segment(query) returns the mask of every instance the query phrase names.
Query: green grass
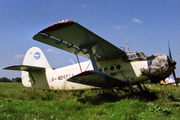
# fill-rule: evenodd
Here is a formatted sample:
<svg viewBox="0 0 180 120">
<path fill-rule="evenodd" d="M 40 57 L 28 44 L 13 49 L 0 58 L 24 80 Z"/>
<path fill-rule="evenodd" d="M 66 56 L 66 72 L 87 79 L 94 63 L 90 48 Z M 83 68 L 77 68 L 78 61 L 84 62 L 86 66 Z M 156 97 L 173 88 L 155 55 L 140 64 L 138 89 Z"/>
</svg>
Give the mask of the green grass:
<svg viewBox="0 0 180 120">
<path fill-rule="evenodd" d="M 136 93 L 136 99 L 129 93 L 127 87 L 123 91 L 114 89 L 105 90 L 75 91 L 45 91 L 37 89 L 32 89 L 23 87 L 21 83 L 0 83 L 0 119 L 7 120 L 5 119 L 28 120 L 35 120 L 39 119 L 44 120 L 61 120 L 59 119 L 68 120 L 96 120 L 94 119 L 103 120 L 109 120 L 113 119 L 122 120 L 150 120 L 155 119 L 159 120 L 164 119 L 171 119 L 178 120 L 180 117 L 179 112 L 180 114 L 180 90 L 174 86 L 168 85 L 160 86 L 156 84 L 147 84 L 146 87 L 147 90 L 143 93 Z"/>
</svg>

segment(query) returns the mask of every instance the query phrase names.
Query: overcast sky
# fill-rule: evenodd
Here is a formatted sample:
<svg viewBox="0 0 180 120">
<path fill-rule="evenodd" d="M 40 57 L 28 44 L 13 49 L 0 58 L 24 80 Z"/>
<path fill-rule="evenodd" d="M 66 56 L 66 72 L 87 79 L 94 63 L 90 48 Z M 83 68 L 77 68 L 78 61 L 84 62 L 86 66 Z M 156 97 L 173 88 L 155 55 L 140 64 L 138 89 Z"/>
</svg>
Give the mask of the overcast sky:
<svg viewBox="0 0 180 120">
<path fill-rule="evenodd" d="M 77 22 L 85 27 L 118 47 L 125 47 L 126 51 L 126 40 L 128 40 L 130 51 L 143 51 L 148 56 L 153 54 L 164 53 L 168 54 L 168 39 L 170 43 L 173 59 L 177 62 L 176 71 L 177 77 L 180 77 L 180 6 L 180 0 L 105 0 L 41 0 L 0 0 L 0 45 L 0 77 L 7 77 L 9 78 L 22 76 L 20 72 L 3 70 L 2 69 L 8 66 L 22 64 L 24 55 L 29 48 L 34 46 L 39 47 L 43 51 L 52 67 L 57 68 L 72 64 L 71 60 L 77 63 L 76 56 L 64 51 L 33 40 L 32 38 L 36 33 L 49 26 L 59 21 L 69 19 Z M 81 61 L 89 60 L 84 58 L 80 57 Z"/>
</svg>

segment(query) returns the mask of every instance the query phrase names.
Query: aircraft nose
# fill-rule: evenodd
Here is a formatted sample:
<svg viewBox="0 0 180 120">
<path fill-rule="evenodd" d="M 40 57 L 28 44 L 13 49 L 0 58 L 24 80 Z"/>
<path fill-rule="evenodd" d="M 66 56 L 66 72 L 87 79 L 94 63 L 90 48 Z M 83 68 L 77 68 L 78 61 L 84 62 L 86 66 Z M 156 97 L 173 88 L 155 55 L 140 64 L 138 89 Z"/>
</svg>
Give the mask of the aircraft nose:
<svg viewBox="0 0 180 120">
<path fill-rule="evenodd" d="M 168 77 L 171 73 L 171 68 L 170 64 L 174 64 L 172 60 L 172 62 L 169 62 L 170 60 L 168 56 L 169 55 L 163 54 L 157 54 L 159 55 L 154 55 L 154 57 L 156 58 L 152 59 L 152 62 L 148 69 L 143 69 L 141 70 L 142 74 L 148 75 L 150 78 L 152 80 L 156 82 L 160 82 L 158 81 L 163 80 Z"/>
</svg>

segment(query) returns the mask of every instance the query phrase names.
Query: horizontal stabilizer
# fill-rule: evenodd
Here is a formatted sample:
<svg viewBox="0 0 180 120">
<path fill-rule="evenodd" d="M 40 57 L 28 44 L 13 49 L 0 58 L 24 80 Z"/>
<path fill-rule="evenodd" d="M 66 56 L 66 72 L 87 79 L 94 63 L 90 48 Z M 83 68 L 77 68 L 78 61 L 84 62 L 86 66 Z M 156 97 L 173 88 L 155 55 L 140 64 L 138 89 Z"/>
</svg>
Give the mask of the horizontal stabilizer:
<svg viewBox="0 0 180 120">
<path fill-rule="evenodd" d="M 97 71 L 91 70 L 93 71 L 86 71 L 72 77 L 67 80 L 67 81 L 83 84 L 93 86 L 104 88 L 117 87 L 123 86 L 127 86 L 128 84 L 128 82 L 127 81 L 118 79 L 114 77 L 108 75 L 102 72 L 98 71 Z"/>
<path fill-rule="evenodd" d="M 42 69 L 46 69 L 42 67 L 31 66 L 25 65 L 15 65 L 13 66 L 9 66 L 11 67 L 2 68 L 5 70 L 11 70 L 24 71 L 30 71 Z"/>
</svg>

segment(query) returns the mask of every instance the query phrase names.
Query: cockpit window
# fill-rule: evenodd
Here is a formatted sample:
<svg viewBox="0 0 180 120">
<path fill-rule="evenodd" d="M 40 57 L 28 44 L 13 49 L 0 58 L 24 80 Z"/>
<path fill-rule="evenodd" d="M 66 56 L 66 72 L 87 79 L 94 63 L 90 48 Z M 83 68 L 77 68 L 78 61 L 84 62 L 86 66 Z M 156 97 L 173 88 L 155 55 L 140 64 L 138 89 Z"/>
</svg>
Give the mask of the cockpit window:
<svg viewBox="0 0 180 120">
<path fill-rule="evenodd" d="M 142 57 L 141 54 L 137 53 L 136 54 L 138 58 L 141 58 Z"/>
<path fill-rule="evenodd" d="M 142 59 L 146 58 L 145 57 L 144 53 L 136 53 L 137 57 Z"/>
<path fill-rule="evenodd" d="M 145 58 L 146 56 L 142 51 L 141 53 Z"/>
<path fill-rule="evenodd" d="M 135 52 L 131 52 L 127 53 L 128 59 L 126 59 L 123 57 L 124 62 L 125 61 L 130 60 L 145 60 L 146 58 L 145 54 L 142 52 L 137 52 L 139 51 Z"/>
<path fill-rule="evenodd" d="M 128 55 L 128 57 L 129 59 L 136 58 L 136 55 L 134 54 L 130 54 L 132 55 Z"/>
</svg>

